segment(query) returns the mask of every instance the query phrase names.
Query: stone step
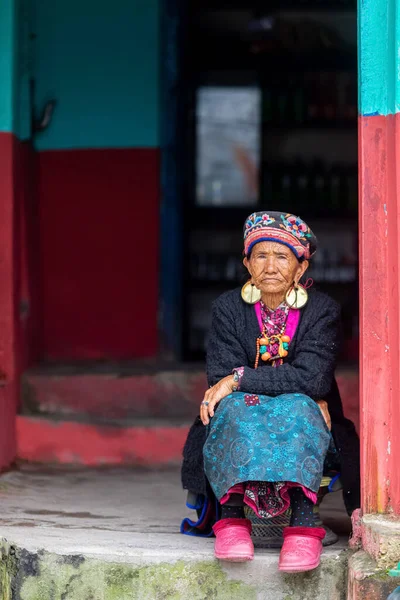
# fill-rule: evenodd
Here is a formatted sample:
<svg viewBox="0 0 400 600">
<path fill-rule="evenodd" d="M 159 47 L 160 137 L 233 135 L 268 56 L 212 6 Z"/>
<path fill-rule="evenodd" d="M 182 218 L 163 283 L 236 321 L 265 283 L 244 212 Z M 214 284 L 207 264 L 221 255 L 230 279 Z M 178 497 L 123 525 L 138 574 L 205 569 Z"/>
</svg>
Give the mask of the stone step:
<svg viewBox="0 0 400 600">
<path fill-rule="evenodd" d="M 164 467 L 180 465 L 182 461 L 182 451 L 190 424 L 190 422 L 183 419 L 159 419 L 111 420 L 107 421 L 93 418 L 89 421 L 68 419 L 64 415 L 45 417 L 18 415 L 16 420 L 17 434 L 17 460 L 35 463 L 92 466 L 121 465 L 153 467 Z"/>
<path fill-rule="evenodd" d="M 107 364 L 91 368 L 52 366 L 39 368 L 26 372 L 22 378 L 22 405 L 24 414 L 79 416 L 88 416 L 105 419 L 120 419 L 182 417 L 194 418 L 195 414 L 207 388 L 207 383 L 204 368 L 183 368 L 179 365 L 175 368 L 161 368 L 157 369 L 146 367 L 137 368 Z"/>
<path fill-rule="evenodd" d="M 90 417 L 106 419 L 164 418 L 168 417 L 193 419 L 197 412 L 207 386 L 204 365 L 151 366 L 133 366 L 104 364 L 91 367 L 64 366 L 60 365 L 42 367 L 26 372 L 22 380 L 22 409 L 24 414 L 78 417 Z M 342 368 L 337 375 L 346 415 L 358 425 L 358 374 L 356 370 Z"/>
<path fill-rule="evenodd" d="M 320 567 L 310 573 L 283 575 L 277 571 L 279 551 L 256 549 L 255 561 L 245 564 L 224 564 L 215 560 L 213 554 L 213 540 L 183 536 L 178 532 L 181 518 L 190 514 L 184 508 L 185 493 L 180 489 L 178 472 L 141 472 L 125 469 L 76 471 L 40 470 L 29 468 L 20 472 L 8 473 L 0 478 L 2 509 L 0 520 L 0 534 L 2 557 L 0 568 L 2 599 L 45 600 L 189 600 L 346 600 L 347 553 L 345 539 L 324 550 Z"/>
<path fill-rule="evenodd" d="M 195 368 L 159 370 L 152 368 L 117 367 L 112 365 L 102 365 L 87 371 L 85 367 L 62 367 L 58 365 L 27 372 L 23 378 L 23 413 L 17 418 L 18 448 L 17 456 L 20 460 L 43 463 L 70 464 L 91 466 L 104 465 L 164 466 L 181 464 L 182 451 L 188 429 L 198 411 L 206 385 L 204 369 Z M 358 425 L 358 374 L 352 370 L 339 372 L 338 377 L 346 413 Z"/>
</svg>

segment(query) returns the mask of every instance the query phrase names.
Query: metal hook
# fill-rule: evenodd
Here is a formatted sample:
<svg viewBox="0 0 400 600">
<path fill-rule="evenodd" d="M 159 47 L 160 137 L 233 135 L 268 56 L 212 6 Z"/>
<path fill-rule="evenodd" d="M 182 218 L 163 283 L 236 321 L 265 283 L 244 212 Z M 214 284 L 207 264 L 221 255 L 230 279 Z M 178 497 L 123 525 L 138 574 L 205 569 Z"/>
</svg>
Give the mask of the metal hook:
<svg viewBox="0 0 400 600">
<path fill-rule="evenodd" d="M 57 103 L 55 99 L 52 99 L 47 102 L 44 107 L 42 114 L 41 119 L 36 121 L 34 118 L 32 128 L 34 133 L 44 131 L 49 125 L 52 119 L 55 107 Z"/>
</svg>

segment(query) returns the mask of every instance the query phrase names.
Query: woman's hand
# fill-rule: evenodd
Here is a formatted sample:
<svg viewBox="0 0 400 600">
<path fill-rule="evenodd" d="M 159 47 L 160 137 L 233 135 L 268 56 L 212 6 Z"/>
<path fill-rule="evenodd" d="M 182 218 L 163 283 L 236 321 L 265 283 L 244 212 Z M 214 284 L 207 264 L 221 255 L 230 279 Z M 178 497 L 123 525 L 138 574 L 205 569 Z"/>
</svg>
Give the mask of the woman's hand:
<svg viewBox="0 0 400 600">
<path fill-rule="evenodd" d="M 223 398 L 232 393 L 234 385 L 234 380 L 233 375 L 229 375 L 207 390 L 200 408 L 200 417 L 204 426 L 210 423 L 210 417 L 214 417 L 214 411 L 215 407 Z"/>
<path fill-rule="evenodd" d="M 322 400 L 318 400 L 317 403 L 319 407 L 329 430 L 331 430 L 332 426 L 330 414 L 328 409 L 328 405 L 326 401 Z"/>
</svg>

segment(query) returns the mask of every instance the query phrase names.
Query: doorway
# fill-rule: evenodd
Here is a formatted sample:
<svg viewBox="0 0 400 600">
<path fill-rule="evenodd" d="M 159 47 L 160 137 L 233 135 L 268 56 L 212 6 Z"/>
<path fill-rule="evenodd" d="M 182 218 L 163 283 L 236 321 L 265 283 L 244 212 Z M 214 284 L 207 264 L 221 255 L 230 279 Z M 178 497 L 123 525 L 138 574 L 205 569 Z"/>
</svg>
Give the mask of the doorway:
<svg viewBox="0 0 400 600">
<path fill-rule="evenodd" d="M 271 2 L 266 6 L 257 2 L 203 2 L 192 0 L 187 17 L 185 55 L 182 78 L 186 83 L 186 108 L 187 151 L 184 166 L 186 199 L 182 209 L 183 219 L 184 290 L 183 307 L 182 356 L 187 360 L 203 360 L 210 325 L 212 301 L 223 292 L 244 283 L 246 276 L 241 263 L 242 242 L 240 230 L 247 215 L 259 209 L 286 210 L 305 218 L 320 239 L 320 248 L 308 272 L 315 287 L 329 294 L 342 304 L 345 339 L 342 357 L 343 364 L 356 366 L 358 355 L 357 91 L 357 13 L 353 0 L 337 0 L 321 3 L 316 0 Z"/>
</svg>

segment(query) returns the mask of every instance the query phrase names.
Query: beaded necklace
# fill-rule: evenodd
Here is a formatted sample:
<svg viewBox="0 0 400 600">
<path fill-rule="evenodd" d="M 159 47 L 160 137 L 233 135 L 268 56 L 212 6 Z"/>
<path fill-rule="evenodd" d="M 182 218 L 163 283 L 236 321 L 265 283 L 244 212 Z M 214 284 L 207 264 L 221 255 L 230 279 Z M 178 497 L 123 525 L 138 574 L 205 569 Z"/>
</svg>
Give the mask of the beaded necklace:
<svg viewBox="0 0 400 600">
<path fill-rule="evenodd" d="M 287 320 L 289 312 L 289 307 L 284 301 L 274 312 L 267 308 L 263 302 L 261 302 L 261 310 L 263 325 L 263 329 L 256 341 L 257 347 L 255 364 L 254 368 L 258 367 L 260 357 L 265 362 L 272 362 L 272 366 L 276 367 L 283 363 L 283 358 L 288 355 L 289 344 L 291 340 L 290 336 L 285 335 Z"/>
</svg>

